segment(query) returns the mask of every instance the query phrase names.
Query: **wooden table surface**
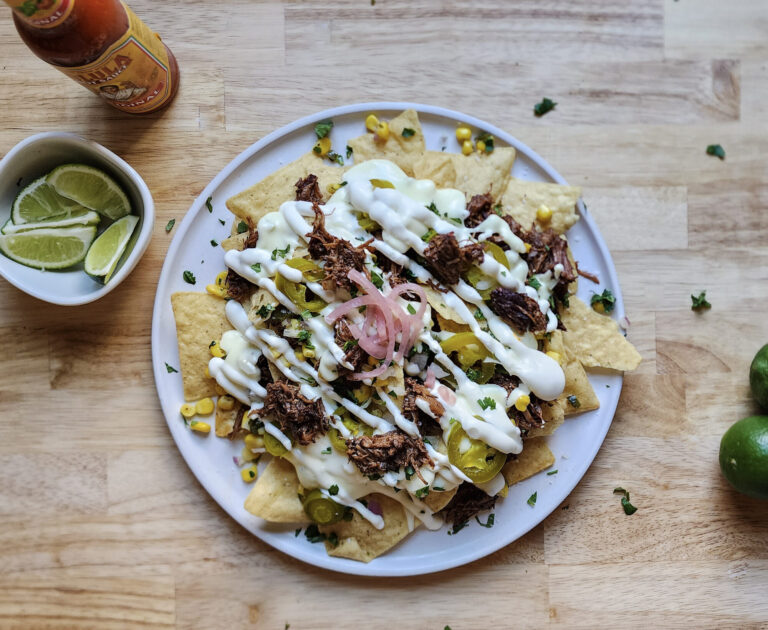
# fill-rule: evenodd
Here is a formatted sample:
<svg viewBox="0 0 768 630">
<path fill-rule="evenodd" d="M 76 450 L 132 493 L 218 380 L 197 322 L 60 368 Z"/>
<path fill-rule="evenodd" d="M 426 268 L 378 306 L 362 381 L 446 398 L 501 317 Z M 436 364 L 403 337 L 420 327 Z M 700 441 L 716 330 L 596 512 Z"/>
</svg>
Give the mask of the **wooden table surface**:
<svg viewBox="0 0 768 630">
<path fill-rule="evenodd" d="M 381 0 L 264 3 L 241 0 L 131 1 L 132 6 L 175 51 L 184 77 L 177 100 L 165 114 L 142 118 L 122 116 L 33 56 L 20 42 L 6 10 L 0 11 L 0 156 L 27 135 L 46 130 L 70 130 L 102 143 L 136 166 L 154 194 L 158 213 L 151 246 L 131 276 L 111 295 L 84 307 L 47 306 L 0 281 L 0 329 L 4 370 L 0 403 L 0 627 L 29 628 L 365 628 L 465 629 L 527 627 L 768 627 L 768 503 L 737 496 L 720 476 L 717 461 L 719 437 L 732 422 L 757 411 L 749 396 L 747 370 L 754 352 L 768 340 L 768 170 L 768 7 L 763 0 L 485 0 L 481 2 Z M 163 229 L 170 218 L 180 219 L 200 191 L 232 157 L 272 130 L 304 115 L 339 104 L 377 100 L 407 100 L 451 107 L 496 123 L 546 157 L 571 183 L 584 186 L 584 197 L 614 256 L 632 325 L 629 335 L 645 357 L 638 371 L 628 376 L 612 429 L 590 470 L 563 505 L 524 538 L 485 559 L 438 575 L 400 579 L 367 579 L 334 574 L 305 565 L 264 545 L 229 518 L 196 482 L 174 446 L 159 408 L 149 362 L 151 311 L 159 272 L 171 238 Z M 613 487 L 629 488 L 638 513 L 625 517 Z M 689 295 L 705 289 L 713 307 L 706 313 L 691 312 Z M 539 120 L 531 107 L 545 95 L 559 102 L 556 110 Z M 705 155 L 707 144 L 722 144 L 726 161 Z"/>
</svg>

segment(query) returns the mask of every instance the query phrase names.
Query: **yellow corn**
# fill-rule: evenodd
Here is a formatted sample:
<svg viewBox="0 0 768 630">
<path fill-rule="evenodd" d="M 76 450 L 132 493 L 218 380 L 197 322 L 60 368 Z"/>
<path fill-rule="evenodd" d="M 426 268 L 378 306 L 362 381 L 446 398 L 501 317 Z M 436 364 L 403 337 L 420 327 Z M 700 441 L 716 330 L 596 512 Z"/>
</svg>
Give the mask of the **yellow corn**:
<svg viewBox="0 0 768 630">
<path fill-rule="evenodd" d="M 472 141 L 470 140 L 465 140 L 462 144 L 462 153 L 465 155 L 469 155 L 473 152 L 473 148 Z"/>
<path fill-rule="evenodd" d="M 315 358 L 315 350 L 313 349 L 307 348 L 306 346 L 302 346 L 302 353 L 304 358 Z"/>
<path fill-rule="evenodd" d="M 375 131 L 375 139 L 384 142 L 389 138 L 390 134 L 390 130 L 388 122 L 382 121 L 384 122 L 380 122 Z"/>
<path fill-rule="evenodd" d="M 552 210 L 546 205 L 543 204 L 538 207 L 536 214 L 537 218 L 541 221 L 545 222 L 550 220 L 552 216 Z"/>
<path fill-rule="evenodd" d="M 180 412 L 184 418 L 189 419 L 196 415 L 196 406 L 190 403 L 186 403 L 181 405 Z"/>
<path fill-rule="evenodd" d="M 522 395 L 517 398 L 515 404 L 515 408 L 521 412 L 525 411 L 528 406 L 530 402 L 530 397 L 527 395 Z"/>
<path fill-rule="evenodd" d="M 471 129 L 466 126 L 459 126 L 456 130 L 456 137 L 459 142 L 462 142 L 471 139 Z"/>
<path fill-rule="evenodd" d="M 485 142 L 482 140 L 478 140 L 476 144 L 476 148 L 479 153 L 481 153 L 485 152 L 486 146 Z"/>
<path fill-rule="evenodd" d="M 327 190 L 329 194 L 333 194 L 341 188 L 341 184 L 339 183 L 335 183 L 327 186 Z"/>
<path fill-rule="evenodd" d="M 222 286 L 218 284 L 207 284 L 206 287 L 206 292 L 214 296 L 224 298 L 228 296 L 227 290 Z"/>
<path fill-rule="evenodd" d="M 249 451 L 253 449 L 264 448 L 264 437 L 252 434 L 246 435 L 244 440 L 245 444 L 245 448 L 249 450 Z"/>
<path fill-rule="evenodd" d="M 251 450 L 244 446 L 241 451 L 240 459 L 245 462 L 255 462 L 259 460 L 261 453 L 253 453 Z"/>
<path fill-rule="evenodd" d="M 250 416 L 250 410 L 246 409 L 243 413 L 241 422 L 241 426 L 245 428 L 249 428 Z"/>
<path fill-rule="evenodd" d="M 228 274 L 228 271 L 224 271 L 220 272 L 216 277 L 215 281 L 218 286 L 224 287 L 226 283 L 226 278 Z"/>
<path fill-rule="evenodd" d="M 530 243 L 526 243 L 524 244 L 526 252 L 530 252 L 530 251 L 532 247 Z"/>
<path fill-rule="evenodd" d="M 212 398 L 203 398 L 196 403 L 195 408 L 197 414 L 202 415 L 208 415 L 212 413 L 214 409 L 214 404 Z"/>
<path fill-rule="evenodd" d="M 222 358 L 226 357 L 226 351 L 222 349 L 218 342 L 214 341 L 210 344 L 209 348 L 211 355 L 215 357 Z"/>
<path fill-rule="evenodd" d="M 547 351 L 546 354 L 549 357 L 553 359 L 559 363 L 561 362 L 561 354 L 555 351 Z"/>
<path fill-rule="evenodd" d="M 371 132 L 376 132 L 379 125 L 379 120 L 375 114 L 369 114 L 365 120 L 365 125 L 367 130 Z"/>
<path fill-rule="evenodd" d="M 249 483 L 255 481 L 258 476 L 258 470 L 255 465 L 251 465 L 241 470 L 241 476 L 244 482 Z"/>
<path fill-rule="evenodd" d="M 359 403 L 363 403 L 371 397 L 372 393 L 372 388 L 367 385 L 362 385 L 352 390 L 353 394 Z"/>
<path fill-rule="evenodd" d="M 190 422 L 190 426 L 191 430 L 204 434 L 210 433 L 211 428 L 209 423 L 198 421 L 194 420 Z"/>
<path fill-rule="evenodd" d="M 234 405 L 234 397 L 227 395 L 221 395 L 218 400 L 218 407 L 223 411 L 229 411 L 233 409 Z"/>
<path fill-rule="evenodd" d="M 602 302 L 595 302 L 592 306 L 593 310 L 599 313 L 604 314 L 605 314 L 605 310 L 604 306 Z"/>
<path fill-rule="evenodd" d="M 313 152 L 318 155 L 323 157 L 327 155 L 331 149 L 331 142 L 330 138 L 326 136 L 326 137 L 319 139 L 317 143 L 313 148 Z"/>
</svg>

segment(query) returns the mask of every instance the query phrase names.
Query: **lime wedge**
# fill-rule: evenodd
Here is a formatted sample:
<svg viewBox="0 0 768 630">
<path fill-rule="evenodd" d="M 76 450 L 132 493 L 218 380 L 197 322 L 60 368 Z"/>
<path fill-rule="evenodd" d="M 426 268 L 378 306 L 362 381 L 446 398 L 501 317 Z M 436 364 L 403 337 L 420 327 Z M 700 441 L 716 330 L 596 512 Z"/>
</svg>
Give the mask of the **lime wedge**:
<svg viewBox="0 0 768 630">
<path fill-rule="evenodd" d="M 84 226 L 80 227 L 50 228 L 42 228 L 16 234 L 0 235 L 0 251 L 15 261 L 28 266 L 43 269 L 61 269 L 75 264 L 83 260 L 96 234 L 96 226 Z"/>
<path fill-rule="evenodd" d="M 53 228 L 86 225 L 96 225 L 100 222 L 101 218 L 96 212 L 83 208 L 78 210 L 75 210 L 68 215 L 62 215 L 54 217 L 50 217 L 42 221 L 22 223 L 17 225 L 9 221 L 4 225 L 0 231 L 3 234 L 12 234 L 42 228 Z"/>
<path fill-rule="evenodd" d="M 54 188 L 56 192 L 72 200 L 113 220 L 120 218 L 130 213 L 130 201 L 117 183 L 105 173 L 95 168 L 80 164 L 68 164 L 57 167 L 47 177 L 46 182 Z"/>
<path fill-rule="evenodd" d="M 13 203 L 11 217 L 14 224 L 21 224 L 31 222 L 39 222 L 54 217 L 65 216 L 79 210 L 86 210 L 81 205 L 74 201 L 58 194 L 46 181 L 46 177 L 41 177 L 24 188 L 17 196 Z"/>
<path fill-rule="evenodd" d="M 118 220 L 106 229 L 93 243 L 88 251 L 85 259 L 84 268 L 89 275 L 97 277 L 104 277 L 104 282 L 107 283 L 118 263 L 139 220 L 136 215 L 128 215 Z"/>
</svg>

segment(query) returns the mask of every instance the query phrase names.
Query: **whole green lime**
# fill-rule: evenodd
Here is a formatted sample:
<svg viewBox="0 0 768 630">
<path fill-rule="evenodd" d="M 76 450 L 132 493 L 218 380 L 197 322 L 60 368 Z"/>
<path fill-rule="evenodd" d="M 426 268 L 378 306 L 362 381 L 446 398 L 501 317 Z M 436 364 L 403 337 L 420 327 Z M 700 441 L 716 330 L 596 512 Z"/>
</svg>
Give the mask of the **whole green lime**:
<svg viewBox="0 0 768 630">
<path fill-rule="evenodd" d="M 768 499 L 768 416 L 750 416 L 737 422 L 728 429 L 721 439 L 719 460 L 722 473 L 735 489 L 747 495 L 757 498 Z"/>
<path fill-rule="evenodd" d="M 752 393 L 756 401 L 764 410 L 768 410 L 768 343 L 758 351 L 753 360 L 750 367 L 749 377 Z"/>
</svg>

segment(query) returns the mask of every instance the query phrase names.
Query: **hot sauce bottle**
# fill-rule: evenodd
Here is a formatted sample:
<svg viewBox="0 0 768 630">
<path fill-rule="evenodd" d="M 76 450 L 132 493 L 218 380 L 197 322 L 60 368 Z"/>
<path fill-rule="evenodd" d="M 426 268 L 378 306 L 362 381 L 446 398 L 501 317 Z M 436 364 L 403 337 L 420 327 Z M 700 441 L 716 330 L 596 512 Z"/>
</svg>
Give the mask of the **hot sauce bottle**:
<svg viewBox="0 0 768 630">
<path fill-rule="evenodd" d="M 13 19 L 21 38 L 36 55 L 97 95 L 115 108 L 128 113 L 140 114 L 156 111 L 168 105 L 175 96 L 179 82 L 179 70 L 175 57 L 157 34 L 152 31 L 120 0 L 3 0 L 13 8 Z"/>
</svg>

